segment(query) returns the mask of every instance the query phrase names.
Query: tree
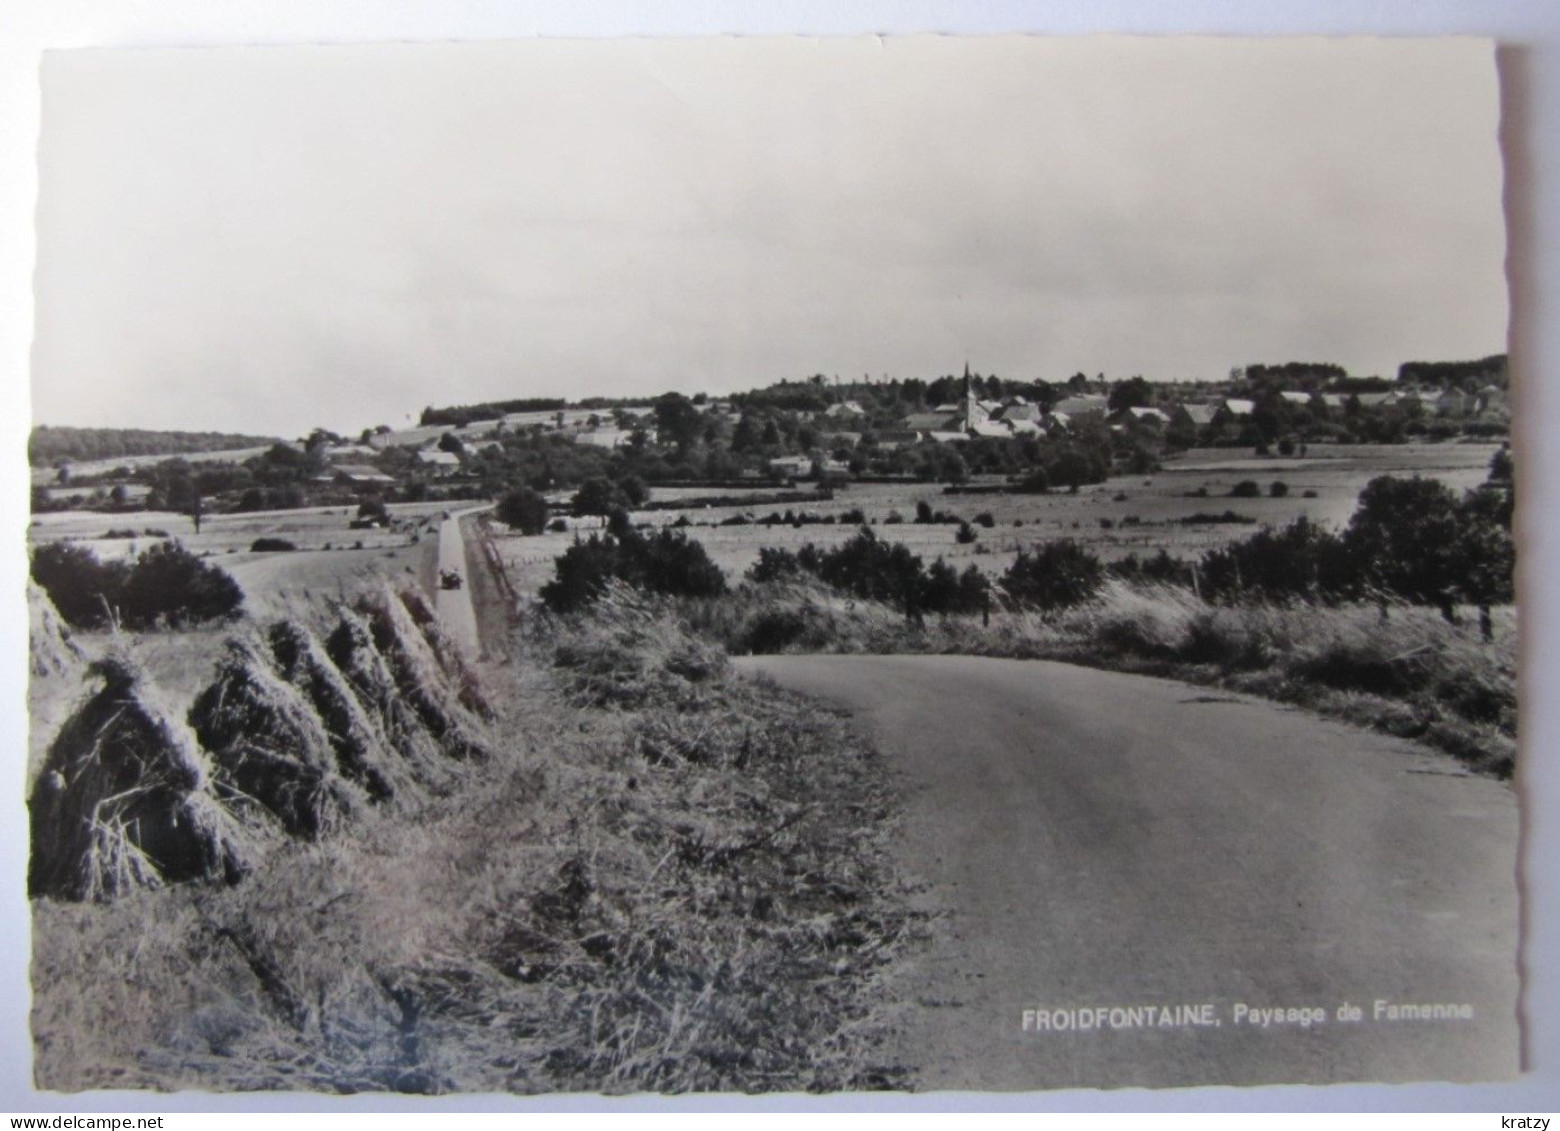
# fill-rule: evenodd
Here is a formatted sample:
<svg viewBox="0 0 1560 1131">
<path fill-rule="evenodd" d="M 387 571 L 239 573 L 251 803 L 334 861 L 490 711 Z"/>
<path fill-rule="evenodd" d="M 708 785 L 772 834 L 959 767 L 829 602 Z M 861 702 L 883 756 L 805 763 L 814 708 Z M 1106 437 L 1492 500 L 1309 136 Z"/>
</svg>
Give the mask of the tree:
<svg viewBox="0 0 1560 1131">
<path fill-rule="evenodd" d="M 548 517 L 548 505 L 546 499 L 536 491 L 522 485 L 507 492 L 499 501 L 495 508 L 495 515 L 501 521 L 527 535 L 535 535 L 544 532 Z"/>
<path fill-rule="evenodd" d="M 663 443 L 670 442 L 680 448 L 690 447 L 696 442 L 703 426 L 702 412 L 685 396 L 674 391 L 658 397 L 654 402 L 655 419 L 659 437 Z"/>
<path fill-rule="evenodd" d="M 570 505 L 575 516 L 599 515 L 606 516 L 614 511 L 627 509 L 628 501 L 621 489 L 608 479 L 597 477 L 586 480 L 573 497 Z"/>
<path fill-rule="evenodd" d="M 1135 407 L 1145 407 L 1153 404 L 1153 389 L 1141 375 L 1113 384 L 1109 392 L 1107 406 L 1109 411 L 1113 413 Z"/>
<path fill-rule="evenodd" d="M 630 474 L 624 476 L 616 481 L 616 485 L 630 507 L 635 508 L 641 507 L 649 500 L 650 491 L 643 479 L 636 475 Z"/>
<path fill-rule="evenodd" d="M 1436 606 L 1448 622 L 1456 623 L 1455 602 L 1463 592 L 1468 555 L 1462 508 L 1452 490 L 1438 481 L 1417 476 L 1405 479 L 1384 475 L 1371 481 L 1361 492 L 1357 509 L 1344 533 L 1345 542 L 1366 579 L 1383 590 L 1414 603 Z"/>
</svg>

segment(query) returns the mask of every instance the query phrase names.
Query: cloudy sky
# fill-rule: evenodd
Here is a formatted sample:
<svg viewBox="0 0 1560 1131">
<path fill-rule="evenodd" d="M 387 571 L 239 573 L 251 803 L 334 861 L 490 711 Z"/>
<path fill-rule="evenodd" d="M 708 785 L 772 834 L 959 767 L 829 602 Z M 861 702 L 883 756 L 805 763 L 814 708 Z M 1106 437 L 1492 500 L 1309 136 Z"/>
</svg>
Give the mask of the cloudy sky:
<svg viewBox="0 0 1560 1131">
<path fill-rule="evenodd" d="M 1358 374 L 1393 374 L 1401 360 L 1479 357 L 1506 348 L 1497 82 L 1491 47 L 1482 41 L 947 38 L 823 40 L 546 41 L 477 45 L 64 52 L 48 56 L 43 73 L 34 420 L 51 424 L 219 429 L 282 434 L 404 423 L 423 406 L 529 395 L 588 396 L 731 390 L 809 374 L 931 376 L 961 368 L 1056 381 L 1076 372 L 1207 379 L 1251 361 L 1334 360 Z"/>
</svg>

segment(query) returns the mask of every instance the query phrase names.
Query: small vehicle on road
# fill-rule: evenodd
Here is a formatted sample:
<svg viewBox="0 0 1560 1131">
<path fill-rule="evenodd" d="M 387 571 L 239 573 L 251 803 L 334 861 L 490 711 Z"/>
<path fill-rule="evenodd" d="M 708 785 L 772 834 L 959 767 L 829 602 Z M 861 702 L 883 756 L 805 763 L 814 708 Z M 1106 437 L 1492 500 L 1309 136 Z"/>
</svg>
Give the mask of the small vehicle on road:
<svg viewBox="0 0 1560 1131">
<path fill-rule="evenodd" d="M 460 573 L 455 570 L 440 570 L 440 588 L 446 590 L 460 590 L 464 584 Z"/>
</svg>

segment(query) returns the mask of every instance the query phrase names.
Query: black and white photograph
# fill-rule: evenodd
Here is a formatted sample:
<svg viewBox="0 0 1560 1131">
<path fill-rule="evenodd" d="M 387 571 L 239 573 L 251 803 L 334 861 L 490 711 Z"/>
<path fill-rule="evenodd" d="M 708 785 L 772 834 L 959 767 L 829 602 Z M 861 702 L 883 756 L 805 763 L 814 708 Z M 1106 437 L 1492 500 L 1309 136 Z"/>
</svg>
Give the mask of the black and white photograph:
<svg viewBox="0 0 1560 1131">
<path fill-rule="evenodd" d="M 1066 1089 L 1513 1081 L 1523 1069 L 1519 856 L 1517 414 L 1527 377 L 1510 364 L 1501 60 L 1489 37 L 1010 35 L 630 38 L 52 50 L 41 65 L 26 548 L 29 655 L 25 797 L 32 1083 L 42 1092 L 364 1095 L 1047 1092 Z"/>
</svg>

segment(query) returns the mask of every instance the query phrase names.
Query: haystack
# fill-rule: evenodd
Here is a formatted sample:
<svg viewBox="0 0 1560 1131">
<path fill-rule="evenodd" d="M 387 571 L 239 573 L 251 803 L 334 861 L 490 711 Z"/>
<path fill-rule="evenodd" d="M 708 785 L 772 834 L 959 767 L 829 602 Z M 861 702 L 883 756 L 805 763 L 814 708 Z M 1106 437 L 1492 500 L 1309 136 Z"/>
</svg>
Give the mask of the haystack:
<svg viewBox="0 0 1560 1131">
<path fill-rule="evenodd" d="M 47 593 L 30 578 L 27 585 L 27 601 L 29 616 L 30 671 L 33 677 L 46 677 L 66 674 L 77 670 L 86 662 L 83 653 L 73 641 L 69 630 Z"/>
<path fill-rule="evenodd" d="M 401 603 L 428 645 L 440 667 L 454 684 L 460 704 L 485 721 L 490 721 L 495 717 L 492 708 L 482 692 L 478 679 L 466 662 L 459 649 L 445 632 L 439 618 L 422 593 L 413 589 L 402 589 L 393 595 Z"/>
<path fill-rule="evenodd" d="M 337 611 L 337 624 L 324 641 L 327 655 L 353 688 L 360 702 L 381 729 L 410 772 L 420 781 L 440 788 L 451 780 L 452 772 L 440 744 L 424 725 L 419 715 L 405 699 L 390 664 L 377 648 L 372 630 L 365 618 L 343 605 Z"/>
<path fill-rule="evenodd" d="M 275 672 L 262 642 L 247 634 L 231 638 L 216 681 L 197 696 L 188 718 L 198 739 L 214 758 L 218 793 L 236 808 L 257 805 L 275 817 L 290 835 L 313 838 L 362 809 L 367 799 L 361 790 L 337 773 L 335 751 L 327 731 L 309 701 Z"/>
<path fill-rule="evenodd" d="M 392 591 L 387 589 L 360 598 L 357 607 L 369 624 L 377 650 L 385 657 L 402 696 L 447 755 L 462 759 L 480 759 L 491 754 L 482 721 L 461 702 L 459 690 L 436 659 L 434 652 L 403 604 Z"/>
<path fill-rule="evenodd" d="M 131 661 L 116 657 L 93 663 L 87 674 L 103 679 L 103 686 L 68 719 L 53 742 L 29 801 L 31 842 L 28 882 L 30 895 L 77 900 L 109 898 L 135 889 L 199 879 L 238 880 L 257 850 L 254 838 L 218 803 L 204 759 L 188 729 L 161 704 Z"/>
<path fill-rule="evenodd" d="M 402 762 L 381 726 L 360 702 L 350 682 L 334 664 L 315 635 L 301 623 L 288 620 L 272 625 L 268 633 L 268 644 L 280 675 L 297 689 L 313 707 L 327 733 L 334 752 L 336 768 L 344 776 L 362 786 L 374 801 L 414 799 L 422 792 L 414 776 Z"/>
</svg>

